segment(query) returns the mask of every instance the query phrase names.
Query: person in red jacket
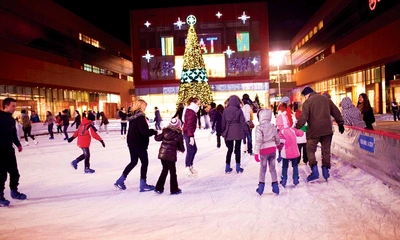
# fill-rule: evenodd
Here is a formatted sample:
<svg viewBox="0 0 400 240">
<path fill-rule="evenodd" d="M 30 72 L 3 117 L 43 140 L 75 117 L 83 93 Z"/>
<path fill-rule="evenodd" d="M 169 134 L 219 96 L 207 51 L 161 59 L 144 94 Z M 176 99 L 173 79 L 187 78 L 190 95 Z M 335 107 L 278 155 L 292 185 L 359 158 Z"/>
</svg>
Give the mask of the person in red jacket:
<svg viewBox="0 0 400 240">
<path fill-rule="evenodd" d="M 80 161 L 85 160 L 84 164 L 85 166 L 84 173 L 92 174 L 96 171 L 90 168 L 90 151 L 89 149 L 92 137 L 101 142 L 104 148 L 105 144 L 101 137 L 97 134 L 97 130 L 92 123 L 95 119 L 93 114 L 89 114 L 87 118 L 83 118 L 82 122 L 78 129 L 74 132 L 73 136 L 68 139 L 69 143 L 73 141 L 78 136 L 78 140 L 77 144 L 82 150 L 84 153 L 71 162 L 71 166 L 76 170 Z"/>
</svg>

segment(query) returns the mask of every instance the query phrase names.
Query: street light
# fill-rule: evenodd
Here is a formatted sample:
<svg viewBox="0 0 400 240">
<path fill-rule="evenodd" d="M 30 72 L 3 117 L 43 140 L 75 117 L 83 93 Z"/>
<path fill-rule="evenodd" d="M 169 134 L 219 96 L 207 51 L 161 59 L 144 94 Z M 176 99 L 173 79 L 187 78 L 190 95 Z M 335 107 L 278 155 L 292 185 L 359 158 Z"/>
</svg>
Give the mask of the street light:
<svg viewBox="0 0 400 240">
<path fill-rule="evenodd" d="M 271 58 L 270 60 L 272 64 L 277 66 L 277 74 L 278 90 L 278 94 L 279 98 L 281 95 L 280 78 L 280 67 L 283 57 L 282 52 L 276 51 L 278 52 L 272 52 L 271 54 Z"/>
</svg>

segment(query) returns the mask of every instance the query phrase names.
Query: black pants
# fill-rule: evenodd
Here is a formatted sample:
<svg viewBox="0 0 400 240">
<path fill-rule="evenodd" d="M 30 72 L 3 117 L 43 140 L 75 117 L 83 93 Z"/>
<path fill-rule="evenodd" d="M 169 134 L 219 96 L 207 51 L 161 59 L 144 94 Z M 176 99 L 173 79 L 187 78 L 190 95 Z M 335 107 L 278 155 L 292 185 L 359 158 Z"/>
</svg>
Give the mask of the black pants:
<svg viewBox="0 0 400 240">
<path fill-rule="evenodd" d="M 226 156 L 226 164 L 230 165 L 231 161 L 231 157 L 234 150 L 235 155 L 235 159 L 236 163 L 240 163 L 241 161 L 241 144 L 242 140 L 225 140 L 225 143 L 228 149 Z"/>
<path fill-rule="evenodd" d="M 160 175 L 155 187 L 155 189 L 162 192 L 164 191 L 164 187 L 168 173 L 169 171 L 170 173 L 170 193 L 174 193 L 178 192 L 178 186 L 176 170 L 176 163 L 171 161 L 161 160 L 162 167 L 163 167 Z"/>
<path fill-rule="evenodd" d="M 129 147 L 130 157 L 131 158 L 130 162 L 125 168 L 122 174 L 126 177 L 137 164 L 139 159 L 140 159 L 141 163 L 140 178 L 145 180 L 147 179 L 148 161 L 148 156 L 147 149 L 142 148 L 138 147 Z"/>
<path fill-rule="evenodd" d="M 83 160 L 85 160 L 84 162 L 85 168 L 90 168 L 90 152 L 89 148 L 81 148 L 83 152 L 83 154 L 79 156 L 76 160 L 78 161 L 76 162 L 79 162 Z"/>
<path fill-rule="evenodd" d="M 11 190 L 17 190 L 18 184 L 19 186 L 19 181 L 20 175 L 18 170 L 16 157 L 15 155 L 15 151 L 13 147 L 3 147 L 1 148 L 0 149 L 1 154 L 0 161 L 0 197 L 4 194 L 5 184 L 5 183 L 7 179 L 7 173 L 11 174 L 10 175 L 10 181 L 9 185 Z"/>
<path fill-rule="evenodd" d="M 125 122 L 121 122 L 121 135 L 126 135 L 127 125 L 127 123 Z"/>
<path fill-rule="evenodd" d="M 298 158 L 298 163 L 300 163 L 301 157 L 302 154 L 303 156 L 303 162 L 306 163 L 308 162 L 307 152 L 306 147 L 306 143 L 301 143 L 297 144 L 298 146 L 298 148 L 300 155 Z"/>
<path fill-rule="evenodd" d="M 28 142 L 28 136 L 33 140 L 35 140 L 34 136 L 31 135 L 31 131 L 32 127 L 30 125 L 29 127 L 23 128 L 24 136 L 26 142 Z"/>
<path fill-rule="evenodd" d="M 66 139 L 68 139 L 68 133 L 67 132 L 69 125 L 64 125 L 63 128 L 63 132 L 65 136 Z"/>
<path fill-rule="evenodd" d="M 53 130 L 53 125 L 55 124 L 52 123 L 50 124 L 48 124 L 48 131 L 50 135 L 51 139 L 52 138 L 54 137 Z"/>
</svg>

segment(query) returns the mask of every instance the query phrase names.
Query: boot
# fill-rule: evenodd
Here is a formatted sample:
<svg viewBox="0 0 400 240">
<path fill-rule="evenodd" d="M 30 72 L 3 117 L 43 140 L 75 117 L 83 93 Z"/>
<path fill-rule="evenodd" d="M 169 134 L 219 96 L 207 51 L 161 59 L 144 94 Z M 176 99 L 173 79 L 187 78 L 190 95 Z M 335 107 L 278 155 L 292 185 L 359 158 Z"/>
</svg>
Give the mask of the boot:
<svg viewBox="0 0 400 240">
<path fill-rule="evenodd" d="M 27 141 L 25 141 L 25 146 L 29 146 L 29 142 Z"/>
<path fill-rule="evenodd" d="M 34 140 L 34 144 L 37 145 L 38 143 L 38 141 L 36 140 Z"/>
<path fill-rule="evenodd" d="M 78 164 L 77 160 L 73 160 L 71 163 L 71 165 L 76 171 L 78 166 L 77 164 Z"/>
<path fill-rule="evenodd" d="M 283 187 L 286 187 L 287 179 L 288 178 L 284 178 L 282 175 L 280 183 Z"/>
<path fill-rule="evenodd" d="M 4 193 L 1 193 L 0 196 L 0 207 L 4 207 L 9 206 L 10 202 L 10 201 L 4 198 Z"/>
<path fill-rule="evenodd" d="M 18 191 L 16 188 L 15 190 L 11 190 L 10 193 L 11 197 L 14 199 L 24 200 L 28 197 L 24 194 L 19 192 Z"/>
<path fill-rule="evenodd" d="M 317 164 L 313 165 L 311 168 L 312 172 L 307 178 L 307 182 L 311 182 L 317 180 L 319 178 L 319 174 Z"/>
<path fill-rule="evenodd" d="M 237 173 L 241 173 L 245 170 L 244 169 L 240 167 L 240 163 L 236 163 L 236 171 Z"/>
<path fill-rule="evenodd" d="M 189 167 L 192 173 L 193 174 L 197 174 L 198 173 L 197 170 L 194 169 L 193 166 L 191 166 Z"/>
<path fill-rule="evenodd" d="M 258 184 L 258 188 L 256 190 L 257 193 L 261 196 L 263 193 L 265 185 L 266 184 L 261 182 Z"/>
<path fill-rule="evenodd" d="M 156 188 L 152 185 L 149 185 L 147 184 L 145 179 L 140 179 L 140 192 L 151 191 L 152 191 Z"/>
<path fill-rule="evenodd" d="M 278 195 L 279 195 L 279 186 L 277 182 L 274 182 L 270 185 L 272 185 L 272 192 Z"/>
<path fill-rule="evenodd" d="M 125 184 L 124 183 L 125 179 L 126 181 L 126 177 L 122 174 L 119 179 L 115 182 L 114 186 L 122 190 L 125 190 L 126 188 Z"/>
<path fill-rule="evenodd" d="M 84 173 L 87 174 L 92 174 L 96 171 L 94 170 L 89 168 L 85 168 Z"/>
<path fill-rule="evenodd" d="M 328 167 L 324 166 L 322 166 L 322 173 L 325 180 L 328 181 L 328 179 L 330 176 Z"/>
<path fill-rule="evenodd" d="M 226 164 L 225 173 L 229 174 L 230 173 L 231 173 L 233 169 L 231 168 L 229 164 Z"/>
</svg>

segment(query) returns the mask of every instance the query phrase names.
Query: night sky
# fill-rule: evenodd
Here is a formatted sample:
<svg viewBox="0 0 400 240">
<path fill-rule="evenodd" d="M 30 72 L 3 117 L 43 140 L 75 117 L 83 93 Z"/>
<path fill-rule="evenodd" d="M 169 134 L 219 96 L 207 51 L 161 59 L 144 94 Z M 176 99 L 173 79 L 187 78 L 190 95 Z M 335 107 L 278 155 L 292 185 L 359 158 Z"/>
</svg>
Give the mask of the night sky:
<svg viewBox="0 0 400 240">
<path fill-rule="evenodd" d="M 142 2 L 126 0 L 115 0 L 111 1 L 107 0 L 100 1 L 96 0 L 87 0 L 83 1 L 75 0 L 52 0 L 55 2 L 68 9 L 89 22 L 119 39 L 130 45 L 129 12 L 132 9 L 158 8 L 179 6 L 202 5 L 228 3 L 246 2 L 245 1 L 233 0 L 222 1 L 220 0 L 205 0 L 200 2 L 182 1 L 164 1 L 160 2 L 150 1 L 142 1 Z M 270 41 L 287 40 L 291 40 L 312 15 L 321 7 L 325 0 L 268 0 L 269 14 Z"/>
</svg>

